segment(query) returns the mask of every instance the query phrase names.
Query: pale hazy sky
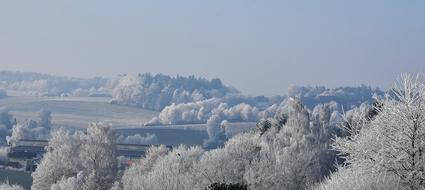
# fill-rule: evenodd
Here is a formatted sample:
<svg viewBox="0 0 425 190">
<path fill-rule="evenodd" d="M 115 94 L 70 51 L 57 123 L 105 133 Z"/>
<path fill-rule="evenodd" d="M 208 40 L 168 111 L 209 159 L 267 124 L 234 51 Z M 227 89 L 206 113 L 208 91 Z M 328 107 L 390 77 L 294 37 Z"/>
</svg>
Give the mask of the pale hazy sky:
<svg viewBox="0 0 425 190">
<path fill-rule="evenodd" d="M 425 0 L 354 0 L 350 1 L 334 0 L 307 1 L 230 0 L 187 0 L 175 1 L 151 0 L 34 0 L 30 1 L 10 0 L 0 0 L 0 70 L 32 71 L 62 75 L 84 77 L 95 76 L 111 76 L 121 73 L 140 73 L 144 72 L 161 73 L 172 75 L 195 75 L 210 78 L 219 77 L 227 84 L 234 86 L 246 94 L 255 95 L 263 94 L 268 95 L 283 94 L 290 84 L 309 85 L 323 84 L 329 86 L 366 84 L 387 88 L 399 73 L 410 72 L 425 72 Z"/>
</svg>

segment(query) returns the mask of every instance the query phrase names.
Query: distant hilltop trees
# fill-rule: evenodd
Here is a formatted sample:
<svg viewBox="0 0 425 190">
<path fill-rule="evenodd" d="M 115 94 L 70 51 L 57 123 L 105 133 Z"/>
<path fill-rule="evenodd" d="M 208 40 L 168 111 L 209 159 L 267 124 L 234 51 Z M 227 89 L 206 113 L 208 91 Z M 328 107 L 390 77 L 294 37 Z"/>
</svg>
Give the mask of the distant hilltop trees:
<svg viewBox="0 0 425 190">
<path fill-rule="evenodd" d="M 111 94 L 106 91 L 105 86 L 107 83 L 108 79 L 99 77 L 88 79 L 84 79 L 69 77 L 63 77 L 37 73 L 29 72 L 20 72 L 4 71 L 0 71 L 0 88 L 7 90 L 18 91 L 22 92 L 26 95 L 45 96 L 90 96 Z"/>
<path fill-rule="evenodd" d="M 287 95 L 291 97 L 298 97 L 303 101 L 305 105 L 311 108 L 318 104 L 323 103 L 327 103 L 333 101 L 337 102 L 343 106 L 347 109 L 357 106 L 365 102 L 371 103 L 376 98 L 382 97 L 385 93 L 377 88 L 373 88 L 365 85 L 362 85 L 358 87 L 339 87 L 331 89 L 323 86 L 293 86 L 289 87 Z"/>
<path fill-rule="evenodd" d="M 0 89 L 19 92 L 26 95 L 45 96 L 67 96 L 90 97 L 110 97 L 110 103 L 132 106 L 157 111 L 161 113 L 146 124 L 152 125 L 159 124 L 176 124 L 205 123 L 214 115 L 230 122 L 252 122 L 264 118 L 272 117 L 281 111 L 290 98 L 299 98 L 308 108 L 313 109 L 316 105 L 332 103 L 338 111 L 347 110 L 365 103 L 372 104 L 375 99 L 383 96 L 384 92 L 376 88 L 364 85 L 356 87 L 349 87 L 327 88 L 323 86 L 290 86 L 286 95 L 270 97 L 260 96 L 251 97 L 243 95 L 236 89 L 223 83 L 220 79 L 208 79 L 191 76 L 186 77 L 180 76 L 173 77 L 161 74 L 154 75 L 149 73 L 130 75 L 121 75 L 111 78 L 98 77 L 87 79 L 55 76 L 28 72 L 22 72 L 0 71 Z M 0 90 L 0 98 L 6 93 Z"/>
<path fill-rule="evenodd" d="M 195 76 L 183 77 L 182 76 L 172 77 L 160 74 L 154 75 L 147 73 L 143 74 L 133 75 L 123 75 L 115 78 L 110 81 L 112 89 L 112 98 L 111 103 L 130 105 L 152 110 L 160 111 L 165 107 L 173 103 L 177 104 L 200 101 L 213 98 L 220 98 L 234 94 L 239 94 L 236 89 L 223 85 L 220 79 L 215 79 L 209 80 L 201 78 L 196 78 Z"/>
</svg>

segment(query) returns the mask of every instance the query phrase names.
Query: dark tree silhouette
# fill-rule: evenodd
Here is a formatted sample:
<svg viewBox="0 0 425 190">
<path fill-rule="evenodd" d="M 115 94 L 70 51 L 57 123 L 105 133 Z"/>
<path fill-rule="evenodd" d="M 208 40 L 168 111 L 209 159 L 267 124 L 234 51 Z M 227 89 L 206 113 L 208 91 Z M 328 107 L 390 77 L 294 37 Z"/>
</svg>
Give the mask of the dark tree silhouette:
<svg viewBox="0 0 425 190">
<path fill-rule="evenodd" d="M 384 106 L 382 102 L 377 101 L 373 103 L 372 107 L 368 112 L 366 116 L 366 119 L 370 121 L 371 119 L 372 121 L 377 114 L 378 116 L 378 113 L 382 110 L 383 106 Z"/>
<path fill-rule="evenodd" d="M 234 184 L 229 184 L 219 183 L 214 183 L 204 189 L 206 190 L 248 190 L 247 185 L 243 184 L 238 184 L 240 183 Z"/>
</svg>

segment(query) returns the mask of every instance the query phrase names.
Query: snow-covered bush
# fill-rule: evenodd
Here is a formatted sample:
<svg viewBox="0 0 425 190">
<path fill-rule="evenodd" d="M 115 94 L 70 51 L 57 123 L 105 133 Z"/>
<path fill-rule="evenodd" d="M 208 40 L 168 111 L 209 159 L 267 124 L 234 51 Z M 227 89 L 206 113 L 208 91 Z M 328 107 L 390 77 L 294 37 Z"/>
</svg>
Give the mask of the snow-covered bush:
<svg viewBox="0 0 425 190">
<path fill-rule="evenodd" d="M 136 144 L 145 145 L 154 144 L 158 143 L 158 139 L 156 135 L 154 134 L 147 133 L 145 136 L 138 134 L 127 136 L 120 135 L 117 139 L 116 141 L 117 143 L 126 144 Z"/>
</svg>

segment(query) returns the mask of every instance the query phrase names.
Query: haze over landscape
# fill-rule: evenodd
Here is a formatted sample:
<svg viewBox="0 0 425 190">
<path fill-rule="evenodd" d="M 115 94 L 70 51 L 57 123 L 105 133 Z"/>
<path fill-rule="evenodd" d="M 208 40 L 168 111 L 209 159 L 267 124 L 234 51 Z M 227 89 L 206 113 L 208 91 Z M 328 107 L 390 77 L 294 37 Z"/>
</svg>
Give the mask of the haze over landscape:
<svg viewBox="0 0 425 190">
<path fill-rule="evenodd" d="M 297 1 L 224 1 L 202 2 L 190 0 L 183 2 L 142 1 L 35 1 L 31 2 L 11 1 L 0 1 L 0 61 L 2 70 L 29 71 L 76 77 L 111 76 L 124 73 L 133 74 L 148 72 L 187 76 L 194 75 L 209 78 L 220 78 L 227 84 L 236 87 L 246 94 L 253 95 L 283 95 L 289 85 L 325 85 L 330 87 L 366 84 L 388 89 L 399 73 L 424 71 L 425 47 L 425 40 L 422 36 L 425 31 L 425 1 L 401 1 L 391 0 L 342 2 L 338 1 L 321 2 Z"/>
<path fill-rule="evenodd" d="M 0 190 L 371 190 L 424 190 L 425 184 L 425 1 L 414 0 L 406 1 L 387 0 L 369 1 L 277 1 L 240 0 L 230 1 L 122 1 L 100 0 L 86 1 L 42 0 L 38 1 L 0 1 Z"/>
</svg>

